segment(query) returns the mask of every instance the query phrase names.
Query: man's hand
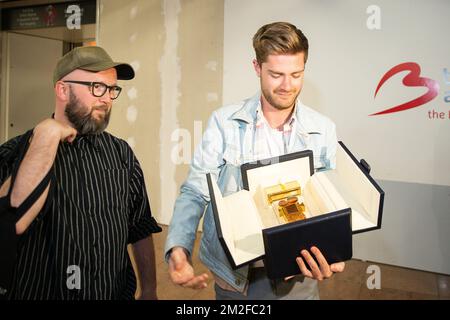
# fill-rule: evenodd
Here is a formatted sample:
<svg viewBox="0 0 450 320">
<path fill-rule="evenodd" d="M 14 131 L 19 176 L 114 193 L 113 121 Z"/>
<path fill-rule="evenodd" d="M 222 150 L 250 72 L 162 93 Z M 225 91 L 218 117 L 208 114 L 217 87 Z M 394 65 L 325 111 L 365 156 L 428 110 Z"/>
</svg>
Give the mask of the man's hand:
<svg viewBox="0 0 450 320">
<path fill-rule="evenodd" d="M 205 273 L 198 276 L 194 276 L 194 270 L 188 259 L 187 255 L 182 247 L 174 247 L 171 252 L 169 260 L 169 273 L 172 281 L 176 284 L 186 287 L 196 289 L 202 289 L 207 287 L 206 279 L 207 280 L 209 276 Z"/>
<path fill-rule="evenodd" d="M 303 275 L 306 277 L 314 279 L 321 281 L 330 278 L 335 272 L 343 272 L 345 267 L 345 263 L 343 262 L 336 263 L 329 265 L 325 258 L 317 247 L 311 247 L 311 251 L 315 256 L 316 260 L 319 262 L 319 266 L 307 250 L 302 250 L 301 255 L 303 257 L 297 257 L 296 261 Z M 306 267 L 304 260 L 309 264 L 310 270 Z"/>
<path fill-rule="evenodd" d="M 77 134 L 76 129 L 66 124 L 60 122 L 54 119 L 46 119 L 37 125 L 34 130 L 35 135 L 42 132 L 46 134 L 55 135 L 59 141 L 64 142 L 73 142 Z"/>
</svg>

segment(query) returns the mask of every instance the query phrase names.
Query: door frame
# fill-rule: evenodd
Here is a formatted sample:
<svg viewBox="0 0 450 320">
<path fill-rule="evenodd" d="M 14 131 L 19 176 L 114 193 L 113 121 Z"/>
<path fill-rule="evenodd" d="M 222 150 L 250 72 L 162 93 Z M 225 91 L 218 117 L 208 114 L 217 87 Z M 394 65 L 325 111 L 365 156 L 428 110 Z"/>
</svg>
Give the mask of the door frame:
<svg viewBox="0 0 450 320">
<path fill-rule="evenodd" d="M 9 139 L 8 134 L 8 124 L 9 114 L 8 110 L 9 100 L 9 69 L 8 67 L 10 62 L 9 47 L 9 32 L 3 31 L 1 35 L 1 70 L 0 97 L 0 144 L 4 143 Z"/>
</svg>

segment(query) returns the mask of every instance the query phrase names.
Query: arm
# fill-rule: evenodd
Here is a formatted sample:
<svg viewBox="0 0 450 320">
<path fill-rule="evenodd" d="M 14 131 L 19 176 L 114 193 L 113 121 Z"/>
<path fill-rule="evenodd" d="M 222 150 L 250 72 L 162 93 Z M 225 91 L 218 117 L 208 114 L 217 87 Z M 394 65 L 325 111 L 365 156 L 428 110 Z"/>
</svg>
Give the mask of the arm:
<svg viewBox="0 0 450 320">
<path fill-rule="evenodd" d="M 45 176 L 50 169 L 54 161 L 59 143 L 64 140 L 73 141 L 76 135 L 76 130 L 53 119 L 46 119 L 35 127 L 29 148 L 19 168 L 14 186 L 11 193 L 11 207 L 19 207 L 37 186 Z M 36 217 L 42 208 L 48 195 L 49 185 L 41 196 L 16 224 L 16 233 L 21 234 L 25 231 Z M 9 187 L 10 178 L 3 184 Z"/>
<path fill-rule="evenodd" d="M 140 282 L 141 292 L 139 299 L 152 300 L 157 300 L 157 291 L 155 255 L 152 233 L 156 233 L 162 231 L 152 216 L 145 185 L 144 176 L 138 160 L 135 156 L 130 147 L 128 147 L 128 155 L 130 166 L 130 178 L 128 186 L 130 190 L 129 202 L 128 241 L 131 250 L 130 255 L 134 256 L 136 276 Z"/>
<path fill-rule="evenodd" d="M 180 194 L 176 201 L 165 247 L 165 256 L 169 264 L 169 275 L 174 283 L 186 287 L 198 289 L 206 287 L 207 274 L 196 275 L 190 261 L 197 230 L 199 222 L 209 201 L 209 193 L 206 180 L 206 173 L 211 173 L 217 178 L 223 162 L 224 136 L 222 126 L 215 111 L 209 121 L 200 145 L 196 147 L 196 149 L 187 179 L 180 189 Z"/>
<path fill-rule="evenodd" d="M 153 240 L 151 235 L 148 237 L 143 239 L 132 244 L 132 248 L 136 264 L 137 272 L 141 287 L 141 295 L 138 299 L 149 300 L 157 300 L 156 283 L 156 277 L 155 256 L 154 245 Z"/>
</svg>

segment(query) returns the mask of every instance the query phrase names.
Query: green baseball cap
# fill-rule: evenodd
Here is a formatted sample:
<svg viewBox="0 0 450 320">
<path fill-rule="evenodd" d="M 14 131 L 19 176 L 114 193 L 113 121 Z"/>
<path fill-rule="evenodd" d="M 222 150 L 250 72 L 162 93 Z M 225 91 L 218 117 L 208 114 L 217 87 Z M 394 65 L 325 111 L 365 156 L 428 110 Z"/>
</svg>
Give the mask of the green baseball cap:
<svg viewBox="0 0 450 320">
<path fill-rule="evenodd" d="M 122 80 L 129 80 L 134 78 L 135 74 L 133 69 L 129 64 L 120 62 L 114 62 L 112 59 L 103 48 L 96 46 L 87 46 L 85 47 L 77 47 L 66 54 L 59 60 L 53 74 L 53 81 L 54 85 L 66 75 L 75 70 L 80 69 L 93 72 L 97 72 L 112 68 L 114 67 L 117 72 L 117 79 Z"/>
</svg>

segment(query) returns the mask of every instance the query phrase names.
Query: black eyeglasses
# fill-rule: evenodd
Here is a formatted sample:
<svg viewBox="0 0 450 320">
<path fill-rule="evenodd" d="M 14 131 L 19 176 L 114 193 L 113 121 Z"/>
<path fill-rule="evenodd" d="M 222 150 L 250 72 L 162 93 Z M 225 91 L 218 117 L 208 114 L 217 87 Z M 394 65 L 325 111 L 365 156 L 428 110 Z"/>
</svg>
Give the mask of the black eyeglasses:
<svg viewBox="0 0 450 320">
<path fill-rule="evenodd" d="M 105 94 L 108 89 L 110 97 L 113 100 L 117 98 L 120 95 L 122 88 L 118 86 L 109 86 L 104 83 L 100 82 L 94 82 L 78 81 L 67 80 L 62 82 L 79 84 L 83 85 L 88 86 L 91 88 L 91 92 L 93 96 L 97 97 L 101 97 Z"/>
</svg>

